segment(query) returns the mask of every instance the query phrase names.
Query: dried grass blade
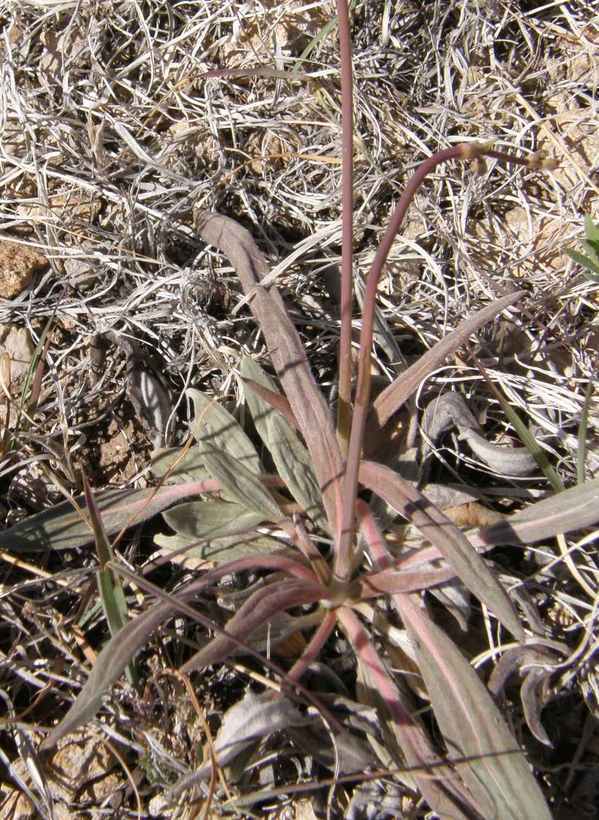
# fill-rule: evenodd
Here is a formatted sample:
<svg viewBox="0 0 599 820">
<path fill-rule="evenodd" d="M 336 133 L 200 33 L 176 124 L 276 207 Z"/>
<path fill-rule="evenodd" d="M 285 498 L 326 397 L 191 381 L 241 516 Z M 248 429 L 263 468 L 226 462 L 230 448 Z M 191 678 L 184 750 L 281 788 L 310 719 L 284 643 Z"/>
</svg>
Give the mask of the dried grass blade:
<svg viewBox="0 0 599 820">
<path fill-rule="evenodd" d="M 370 462 L 361 462 L 359 480 L 409 520 L 443 555 L 455 570 L 457 575 L 477 598 L 487 605 L 504 626 L 519 640 L 524 640 L 525 634 L 512 604 L 504 589 L 492 574 L 484 561 L 463 533 L 449 519 L 412 485 L 405 481 L 389 468 Z"/>
<path fill-rule="evenodd" d="M 245 294 L 250 300 L 250 307 L 263 332 L 272 361 L 312 458 L 321 490 L 328 519 L 334 531 L 340 505 L 339 481 L 343 470 L 343 463 L 334 428 L 327 406 L 310 370 L 305 351 L 277 290 L 273 287 L 267 288 L 261 281 L 267 272 L 268 266 L 249 232 L 233 220 L 218 214 L 205 213 L 197 215 L 197 229 L 201 237 L 227 255 L 240 278 Z"/>
<path fill-rule="evenodd" d="M 594 384 L 590 380 L 585 393 L 585 399 L 581 415 L 578 434 L 577 468 L 577 481 L 579 485 L 585 482 L 585 467 L 587 452 L 587 432 Z"/>
<path fill-rule="evenodd" d="M 545 455 L 529 432 L 526 441 L 523 435 L 519 436 L 527 446 L 515 448 L 498 445 L 489 442 L 481 435 L 473 430 L 467 430 L 461 436 L 468 444 L 473 453 L 496 472 L 502 475 L 517 476 L 526 476 L 536 471 L 539 459 L 544 457 L 545 463 L 549 466 Z"/>
<path fill-rule="evenodd" d="M 547 689 L 548 680 L 551 676 L 551 671 L 544 669 L 532 669 L 525 677 L 520 690 L 522 706 L 526 722 L 531 732 L 539 742 L 552 749 L 553 744 L 541 722 L 542 709 L 546 704 L 543 691 Z"/>
<path fill-rule="evenodd" d="M 453 754 L 465 757 L 481 757 L 458 765 L 458 770 L 483 810 L 483 816 L 519 820 L 525 817 L 533 817 L 537 820 L 550 820 L 551 816 L 543 795 L 523 755 L 492 698 L 474 670 L 445 633 L 433 623 L 426 613 L 411 596 L 395 596 L 394 602 L 414 642 L 419 660 L 419 667 L 426 684 L 433 708 L 447 747 Z"/>
<path fill-rule="evenodd" d="M 468 340 L 471 335 L 524 295 L 525 291 L 516 291 L 490 304 L 463 322 L 451 333 L 423 355 L 380 394 L 373 404 L 373 411 L 381 428 L 401 407 L 416 390 L 425 378 L 449 356 Z"/>
<path fill-rule="evenodd" d="M 43 378 L 46 368 L 46 357 L 50 344 L 51 338 L 49 335 L 45 340 L 41 355 L 34 353 L 34 361 L 37 359 L 34 369 L 29 398 L 27 404 L 27 409 L 29 413 L 34 413 L 37 407 L 41 392 Z"/>
<path fill-rule="evenodd" d="M 20 395 L 15 429 L 19 430 L 22 415 L 30 422 L 29 413 L 35 412 L 41 389 L 41 383 L 45 368 L 46 357 L 51 339 L 50 333 L 53 323 L 53 316 L 46 323 L 38 342 L 35 347 Z"/>
</svg>

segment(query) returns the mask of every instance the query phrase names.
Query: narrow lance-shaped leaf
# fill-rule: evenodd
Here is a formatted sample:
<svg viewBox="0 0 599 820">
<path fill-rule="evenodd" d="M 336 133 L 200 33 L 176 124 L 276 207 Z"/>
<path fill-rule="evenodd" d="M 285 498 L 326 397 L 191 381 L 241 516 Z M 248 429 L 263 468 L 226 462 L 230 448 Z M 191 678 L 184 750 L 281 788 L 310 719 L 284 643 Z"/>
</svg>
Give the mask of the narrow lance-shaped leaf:
<svg viewBox="0 0 599 820">
<path fill-rule="evenodd" d="M 585 239 L 582 243 L 583 248 L 586 252 L 586 256 L 572 249 L 565 250 L 573 260 L 587 269 L 586 275 L 595 281 L 599 280 L 599 225 L 595 225 L 591 216 L 587 214 L 585 217 Z"/>
<path fill-rule="evenodd" d="M 332 420 L 328 408 L 311 372 L 304 349 L 276 288 L 263 282 L 268 270 L 267 263 L 248 231 L 234 221 L 221 215 L 202 212 L 196 216 L 197 229 L 201 237 L 227 255 L 239 276 L 250 307 L 264 335 L 272 361 L 312 458 L 330 525 L 334 531 L 341 502 L 339 483 L 343 470 L 343 464 Z"/>
<path fill-rule="evenodd" d="M 340 623 L 356 650 L 360 667 L 360 675 L 365 686 L 367 701 L 383 707 L 390 719 L 390 727 L 402 751 L 408 766 L 422 766 L 424 770 L 438 763 L 440 758 L 435 753 L 420 722 L 414 717 L 412 704 L 409 708 L 385 666 L 368 634 L 354 612 L 342 607 L 338 612 Z M 456 818 L 469 818 L 477 816 L 469 796 L 460 784 L 449 779 L 444 783 L 442 774 L 435 780 L 432 770 L 422 775 L 414 772 L 413 778 L 433 811 L 441 816 Z"/>
<path fill-rule="evenodd" d="M 566 251 L 572 260 L 586 269 L 585 274 L 587 277 L 594 281 L 599 281 L 599 261 L 571 249 Z"/>
<path fill-rule="evenodd" d="M 431 372 L 443 363 L 446 358 L 457 350 L 475 332 L 524 295 L 524 291 L 516 291 L 492 303 L 461 323 L 456 329 L 423 355 L 379 395 L 372 406 L 379 425 L 382 427 L 417 389 Z"/>
<path fill-rule="evenodd" d="M 360 466 L 360 482 L 377 494 L 414 524 L 432 544 L 437 547 L 455 569 L 457 574 L 471 592 L 490 608 L 494 614 L 517 639 L 524 639 L 525 634 L 512 604 L 504 589 L 494 577 L 482 558 L 475 550 L 464 534 L 437 508 L 416 489 L 387 467 L 369 462 L 363 462 Z"/>
<path fill-rule="evenodd" d="M 200 452 L 197 447 L 193 446 L 192 440 L 189 440 L 187 445 L 183 447 L 165 449 L 158 452 L 152 459 L 150 465 L 151 474 L 160 479 L 161 484 L 181 483 L 205 480 L 210 478 L 205 466 Z"/>
<path fill-rule="evenodd" d="M 286 519 L 273 498 L 258 477 L 261 471 L 259 456 L 254 446 L 235 419 L 223 408 L 196 390 L 190 389 L 188 393 L 194 404 L 195 418 L 191 427 L 193 434 L 197 441 L 197 446 L 207 470 L 220 484 L 225 498 L 263 516 L 263 520 L 278 522 Z"/>
<path fill-rule="evenodd" d="M 94 534 L 86 512 L 85 496 L 79 496 L 70 501 L 66 501 L 24 520 L 7 530 L 0 532 L 0 547 L 17 553 L 78 548 L 94 540 Z M 197 482 L 134 490 L 113 489 L 99 492 L 96 497 L 96 502 L 102 516 L 103 525 L 107 535 L 112 535 L 143 522 L 175 503 L 195 495 L 217 492 L 221 487 L 215 479 Z"/>
<path fill-rule="evenodd" d="M 599 478 L 556 494 L 533 504 L 504 520 L 479 530 L 470 536 L 471 543 L 478 548 L 484 545 L 488 547 L 499 545 L 523 545 L 553 537 L 558 534 L 564 533 L 593 526 L 599 522 Z"/>
<path fill-rule="evenodd" d="M 322 527 L 326 527 L 326 521 L 322 507 L 320 489 L 312 468 L 312 459 L 295 432 L 286 419 L 250 388 L 246 392 L 246 399 L 257 431 L 269 450 L 278 472 L 296 501 L 302 506 L 313 521 Z M 241 362 L 240 371 L 242 376 L 276 394 L 274 384 L 255 361 L 246 356 Z"/>
<path fill-rule="evenodd" d="M 275 616 L 289 608 L 316 602 L 327 592 L 314 583 L 310 584 L 295 580 L 281 581 L 277 584 L 268 586 L 253 593 L 226 624 L 226 632 L 217 636 L 184 664 L 181 671 L 186 674 L 223 661 L 237 648 L 239 637 L 249 641 L 252 633 Z"/>
<path fill-rule="evenodd" d="M 287 572 L 310 581 L 313 576 L 311 570 L 296 559 L 284 554 L 262 556 L 253 556 L 229 563 L 207 573 L 200 579 L 190 584 L 175 597 L 166 594 L 131 573 L 131 578 L 142 587 L 149 586 L 166 599 L 151 607 L 148 611 L 127 623 L 102 649 L 85 684 L 67 714 L 58 726 L 51 731 L 42 744 L 41 749 L 52 748 L 63 737 L 94 717 L 101 705 L 102 699 L 107 690 L 121 675 L 127 664 L 149 639 L 155 629 L 179 610 L 217 631 L 223 630 L 200 613 L 190 608 L 187 602 L 192 600 L 208 587 L 226 575 L 247 570 L 267 569 Z M 120 572 L 129 578 L 129 571 L 119 568 Z M 237 644 L 244 643 L 238 639 Z"/>
<path fill-rule="evenodd" d="M 574 487 L 530 505 L 522 511 L 489 526 L 468 533 L 469 543 L 480 553 L 484 553 L 496 546 L 511 545 L 523 546 L 561 534 L 596 525 L 599 521 L 599 478 L 581 485 Z M 431 546 L 422 548 L 396 561 L 397 571 L 369 574 L 360 579 L 362 594 L 367 595 L 369 587 L 380 592 L 401 592 L 410 591 L 405 581 L 406 577 L 421 578 L 421 583 L 415 583 L 412 589 L 426 588 L 427 584 L 439 584 L 450 579 L 455 573 L 446 565 L 433 569 L 432 562 L 438 562 L 443 556 L 441 550 Z"/>
<path fill-rule="evenodd" d="M 419 669 L 427 685 L 436 717 L 444 734 L 450 757 L 455 758 L 456 751 L 463 756 L 474 748 L 473 757 L 489 754 L 484 749 L 492 748 L 503 749 L 511 740 L 503 723 L 486 727 L 480 733 L 477 724 L 480 720 L 493 722 L 494 714 L 485 715 L 485 707 L 490 699 L 489 694 L 471 667 L 441 630 L 432 623 L 423 607 L 423 602 L 415 596 L 402 594 L 393 596 L 393 604 L 400 614 L 412 638 L 411 652 L 416 654 Z M 515 784 L 521 778 L 525 789 L 522 799 L 534 802 L 538 796 L 536 784 L 527 770 L 518 762 L 505 761 L 491 753 L 487 763 L 483 760 L 462 760 L 463 776 L 480 806 L 485 807 L 484 816 L 505 816 L 498 807 L 502 801 L 506 778 L 515 775 Z M 366 509 L 362 511 L 362 527 L 375 568 L 382 573 L 394 561 L 383 537 Z M 499 783 L 499 803 L 494 795 L 496 781 Z M 502 659 L 499 663 L 507 666 L 506 675 L 513 668 Z M 472 709 L 469 704 L 472 694 L 475 700 Z M 465 676 L 466 686 L 462 686 L 461 676 Z M 479 736 L 482 745 L 477 748 L 476 743 Z M 491 789 L 487 789 L 486 780 L 491 781 Z M 489 738 L 494 745 L 488 746 Z"/>
<path fill-rule="evenodd" d="M 285 397 L 275 390 L 267 388 L 263 385 L 249 378 L 245 377 L 243 379 L 244 385 L 263 400 L 268 406 L 277 411 L 285 418 L 292 429 L 298 430 L 299 428 L 288 401 Z"/>
<path fill-rule="evenodd" d="M 434 713 L 450 755 L 457 757 L 480 757 L 459 765 L 458 770 L 483 810 L 483 816 L 519 820 L 533 817 L 537 820 L 550 820 L 551 816 L 543 795 L 516 741 L 510 732 L 499 710 L 479 677 L 446 634 L 434 624 L 413 596 L 397 595 L 394 600 L 401 617 L 411 636 L 418 656 L 420 670 L 427 687 Z"/>
</svg>

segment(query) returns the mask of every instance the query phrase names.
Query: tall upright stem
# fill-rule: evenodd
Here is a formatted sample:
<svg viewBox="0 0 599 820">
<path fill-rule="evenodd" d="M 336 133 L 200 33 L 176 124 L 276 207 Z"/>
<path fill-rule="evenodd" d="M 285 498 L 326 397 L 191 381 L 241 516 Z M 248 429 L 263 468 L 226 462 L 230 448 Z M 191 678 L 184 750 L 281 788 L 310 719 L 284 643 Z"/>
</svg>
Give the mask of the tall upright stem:
<svg viewBox="0 0 599 820">
<path fill-rule="evenodd" d="M 352 335 L 353 269 L 353 95 L 352 58 L 348 3 L 344 0 L 337 0 L 338 33 L 340 49 L 342 152 L 342 195 L 341 199 L 342 215 L 342 250 L 340 311 L 341 325 L 338 358 L 338 395 L 337 434 L 342 452 L 346 456 L 352 420 L 351 395 L 352 367 L 351 349 Z"/>
<path fill-rule="evenodd" d="M 363 313 L 359 355 L 358 380 L 342 494 L 342 515 L 340 520 L 335 561 L 335 577 L 342 582 L 349 580 L 352 570 L 352 547 L 355 529 L 355 507 L 358 485 L 358 474 L 362 443 L 369 406 L 371 379 L 370 365 L 377 289 L 383 269 L 393 242 L 415 193 L 426 177 L 440 164 L 449 160 L 473 156 L 469 146 L 459 145 L 441 151 L 425 160 L 417 169 L 406 186 L 375 256 L 367 281 L 363 304 Z"/>
</svg>

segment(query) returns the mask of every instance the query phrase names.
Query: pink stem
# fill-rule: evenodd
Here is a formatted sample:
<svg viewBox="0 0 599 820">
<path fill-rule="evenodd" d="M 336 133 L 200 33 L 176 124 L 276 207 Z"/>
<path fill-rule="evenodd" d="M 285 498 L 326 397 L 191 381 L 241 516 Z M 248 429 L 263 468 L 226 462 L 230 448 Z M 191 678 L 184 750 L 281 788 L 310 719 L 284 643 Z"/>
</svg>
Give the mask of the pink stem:
<svg viewBox="0 0 599 820">
<path fill-rule="evenodd" d="M 342 167 L 342 249 L 340 314 L 341 322 L 338 370 L 338 436 L 342 453 L 346 455 L 351 422 L 351 384 L 352 370 L 351 347 L 352 322 L 353 278 L 352 258 L 353 254 L 353 101 L 352 56 L 348 3 L 344 0 L 337 0 L 338 35 L 340 48 L 341 78 Z"/>
<path fill-rule="evenodd" d="M 296 662 L 287 674 L 287 679 L 295 682 L 299 681 L 311 663 L 316 661 L 325 643 L 328 639 L 336 624 L 336 615 L 335 611 L 329 611 L 311 639 L 301 656 Z"/>
</svg>

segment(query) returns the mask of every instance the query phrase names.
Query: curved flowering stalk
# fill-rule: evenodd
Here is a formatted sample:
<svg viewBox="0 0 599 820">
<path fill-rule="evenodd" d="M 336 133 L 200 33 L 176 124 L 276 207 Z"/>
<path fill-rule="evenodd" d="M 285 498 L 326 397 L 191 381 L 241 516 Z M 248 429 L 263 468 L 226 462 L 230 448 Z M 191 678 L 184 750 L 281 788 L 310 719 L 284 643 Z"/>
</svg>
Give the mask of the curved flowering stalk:
<svg viewBox="0 0 599 820">
<path fill-rule="evenodd" d="M 472 161 L 481 162 L 484 157 L 490 157 L 506 163 L 541 169 L 557 167 L 553 161 L 537 157 L 530 159 L 521 158 L 493 149 L 492 144 L 474 143 L 463 143 L 438 152 L 422 162 L 406 185 L 373 261 L 366 283 L 360 340 L 356 394 L 343 488 L 344 507 L 337 534 L 337 550 L 334 575 L 342 582 L 347 580 L 352 572 L 352 550 L 355 528 L 354 507 L 357 494 L 359 465 L 369 407 L 371 383 L 371 358 L 373 341 L 376 295 L 381 275 L 393 242 L 400 229 L 408 209 L 418 189 L 429 174 L 442 164 L 451 160 Z M 422 371 L 422 358 L 418 364 Z"/>
</svg>

